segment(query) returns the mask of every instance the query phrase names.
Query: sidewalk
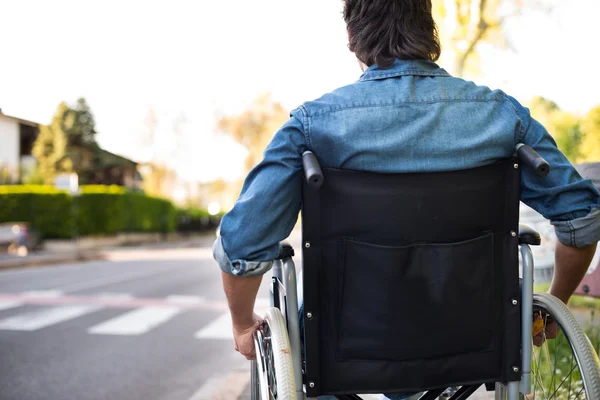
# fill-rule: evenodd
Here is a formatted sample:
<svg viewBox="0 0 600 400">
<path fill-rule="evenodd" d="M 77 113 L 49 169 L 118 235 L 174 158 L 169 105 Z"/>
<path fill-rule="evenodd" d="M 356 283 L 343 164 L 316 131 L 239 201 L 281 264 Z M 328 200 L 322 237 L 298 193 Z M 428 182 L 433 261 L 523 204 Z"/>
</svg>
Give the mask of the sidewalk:
<svg viewBox="0 0 600 400">
<path fill-rule="evenodd" d="M 0 254 L 0 270 L 5 269 L 34 266 L 49 265 L 72 262 L 78 262 L 101 259 L 103 258 L 101 252 L 97 251 L 87 251 L 82 253 L 78 258 L 76 254 L 68 253 L 54 253 L 43 251 L 41 252 L 37 252 L 23 257 L 4 254 Z"/>
<path fill-rule="evenodd" d="M 181 248 L 206 247 L 211 247 L 215 238 L 213 232 L 209 232 L 205 234 L 188 237 L 182 237 L 177 240 L 162 243 L 144 244 L 133 246 L 114 246 L 90 250 L 82 250 L 79 255 L 72 251 L 62 252 L 39 251 L 23 257 L 0 252 L 0 270 L 7 269 L 26 267 L 90 261 L 95 260 L 101 260 L 109 258 L 110 254 L 117 252 L 125 252 L 143 249 L 158 249 Z"/>
<path fill-rule="evenodd" d="M 474 393 L 468 399 L 475 400 L 494 400 L 494 392 L 487 392 L 484 386 L 482 386 Z M 358 395 L 364 400 L 385 400 L 386 398 L 381 395 L 371 394 L 366 395 Z M 236 400 L 250 400 L 251 398 L 250 389 L 250 385 L 248 384 L 245 389 L 243 393 Z"/>
<path fill-rule="evenodd" d="M 494 400 L 494 392 L 486 392 L 485 389 L 480 389 L 468 398 L 474 400 Z M 386 398 L 381 395 L 375 395 L 372 394 L 368 395 L 360 395 L 361 399 L 366 400 L 386 400 Z M 245 391 L 236 400 L 250 400 L 251 398 L 249 387 L 247 387 Z"/>
</svg>

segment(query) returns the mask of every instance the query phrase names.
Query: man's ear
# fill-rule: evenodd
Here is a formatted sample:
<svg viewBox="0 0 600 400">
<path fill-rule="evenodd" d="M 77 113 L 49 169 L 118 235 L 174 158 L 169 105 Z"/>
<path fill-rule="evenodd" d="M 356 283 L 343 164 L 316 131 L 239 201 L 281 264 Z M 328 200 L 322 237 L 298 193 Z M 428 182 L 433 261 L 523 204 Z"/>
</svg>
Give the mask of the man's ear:
<svg viewBox="0 0 600 400">
<path fill-rule="evenodd" d="M 354 52 L 354 49 L 352 45 L 351 46 L 352 40 L 352 36 L 350 32 L 347 27 L 347 32 L 348 42 L 347 46 L 351 52 Z"/>
</svg>

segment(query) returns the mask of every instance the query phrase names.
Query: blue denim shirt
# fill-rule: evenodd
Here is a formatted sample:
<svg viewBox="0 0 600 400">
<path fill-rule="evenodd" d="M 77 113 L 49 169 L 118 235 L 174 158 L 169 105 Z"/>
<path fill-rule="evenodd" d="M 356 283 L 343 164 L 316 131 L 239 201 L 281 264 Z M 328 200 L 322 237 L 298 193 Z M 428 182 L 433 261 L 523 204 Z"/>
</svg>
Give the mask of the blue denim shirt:
<svg viewBox="0 0 600 400">
<path fill-rule="evenodd" d="M 221 269 L 230 274 L 250 276 L 262 274 L 269 270 L 280 249 L 279 243 L 289 235 L 297 220 L 301 204 L 302 152 L 312 150 L 323 167 L 390 173 L 444 171 L 478 167 L 511 156 L 517 143 L 527 143 L 551 164 L 551 172 L 543 180 L 526 167 L 522 170 L 521 200 L 551 221 L 561 242 L 567 245 L 583 247 L 600 241 L 600 194 L 591 181 L 582 179 L 567 159 L 557 148 L 555 142 L 543 126 L 531 117 L 529 111 L 505 93 L 453 77 L 432 62 L 397 60 L 390 68 L 383 69 L 373 66 L 367 69 L 358 81 L 304 104 L 292 111 L 290 120 L 277 132 L 265 151 L 263 161 L 249 173 L 240 196 L 232 210 L 223 217 L 220 233 L 212 249 Z"/>
</svg>

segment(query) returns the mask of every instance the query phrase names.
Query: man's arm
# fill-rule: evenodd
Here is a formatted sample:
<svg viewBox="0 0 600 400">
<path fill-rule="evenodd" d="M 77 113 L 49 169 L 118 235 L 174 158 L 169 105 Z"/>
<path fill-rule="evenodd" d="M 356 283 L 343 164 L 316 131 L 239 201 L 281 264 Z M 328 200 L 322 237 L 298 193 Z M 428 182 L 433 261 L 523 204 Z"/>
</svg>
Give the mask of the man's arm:
<svg viewBox="0 0 600 400">
<path fill-rule="evenodd" d="M 555 266 L 553 278 L 549 293 L 557 297 L 566 304 L 582 280 L 586 273 L 594 256 L 596 249 L 596 244 L 580 248 L 565 245 L 557 240 L 555 254 Z"/>
<path fill-rule="evenodd" d="M 257 293 L 262 280 L 262 275 L 249 277 L 240 277 L 222 272 L 223 285 L 231 315 L 234 338 L 235 350 L 239 352 L 249 360 L 256 359 L 253 337 L 254 332 L 259 328 L 263 318 L 261 318 L 253 312 Z"/>
<path fill-rule="evenodd" d="M 530 116 L 529 110 L 520 105 L 515 99 L 509 97 L 520 120 L 515 137 L 515 144 L 521 142 L 529 145 L 550 164 L 550 173 L 544 178 L 537 176 L 531 168 L 523 168 L 521 178 L 521 200 L 554 224 L 557 240 L 555 256 L 555 271 L 550 290 L 551 293 L 566 303 L 583 278 L 593 257 L 597 243 L 600 239 L 600 193 L 590 180 L 583 179 L 562 152 L 558 149 L 555 141 L 542 125 Z"/>
<path fill-rule="evenodd" d="M 232 319 L 235 348 L 248 359 L 255 359 L 253 334 L 260 325 L 262 319 L 253 312 L 256 296 L 264 273 L 268 272 L 280 251 L 280 242 L 288 237 L 297 220 L 301 202 L 302 154 L 307 149 L 302 124 L 299 119 L 292 117 L 275 135 L 265 151 L 264 158 L 250 173 L 246 179 L 241 194 L 232 210 L 223 217 L 220 230 L 221 236 L 217 238 L 213 247 L 213 254 L 222 271 L 223 285 Z"/>
<path fill-rule="evenodd" d="M 240 277 L 222 272 L 222 278 L 224 291 L 226 295 L 231 315 L 234 330 L 242 331 L 252 326 L 255 322 L 253 316 L 253 312 L 256 298 L 262 279 L 262 275 L 249 277 Z"/>
</svg>

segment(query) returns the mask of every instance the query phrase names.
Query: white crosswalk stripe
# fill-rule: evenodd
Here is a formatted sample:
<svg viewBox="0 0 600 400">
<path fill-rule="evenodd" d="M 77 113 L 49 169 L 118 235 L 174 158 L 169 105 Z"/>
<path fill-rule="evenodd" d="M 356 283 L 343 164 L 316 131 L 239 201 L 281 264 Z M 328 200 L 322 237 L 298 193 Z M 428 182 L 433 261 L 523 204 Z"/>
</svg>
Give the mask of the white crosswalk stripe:
<svg viewBox="0 0 600 400">
<path fill-rule="evenodd" d="M 54 298 L 59 297 L 64 294 L 63 293 L 62 291 L 56 290 L 42 290 L 38 291 L 27 291 L 22 293 L 23 295 L 31 297 L 50 298 Z"/>
<path fill-rule="evenodd" d="M 18 307 L 22 305 L 24 303 L 17 301 L 0 301 L 0 311 Z"/>
<path fill-rule="evenodd" d="M 45 291 L 31 291 L 20 293 L 0 294 L 0 311 L 25 306 L 38 308 L 31 311 L 29 310 L 0 320 L 0 330 L 25 331 L 33 331 L 71 320 L 102 309 L 119 309 L 124 310 L 115 317 L 98 323 L 86 329 L 88 334 L 101 335 L 121 335 L 128 336 L 146 334 L 181 313 L 205 309 L 212 310 L 221 310 L 221 314 L 193 334 L 198 339 L 232 340 L 232 326 L 229 312 L 222 312 L 227 309 L 225 301 L 211 301 L 201 296 L 179 295 L 171 295 L 164 298 L 138 298 L 126 293 L 101 293 L 84 296 L 73 296 L 65 295 L 59 291 L 47 290 Z M 258 298 L 256 302 L 256 313 L 263 315 L 270 302 L 267 298 Z"/>
<path fill-rule="evenodd" d="M 60 306 L 48 307 L 0 320 L 0 330 L 27 331 L 32 331 L 47 327 L 55 324 L 73 319 L 100 309 L 101 307 L 90 305 L 68 305 L 66 306 Z"/>
<path fill-rule="evenodd" d="M 195 338 L 200 339 L 206 339 L 229 340 L 233 339 L 231 317 L 228 312 L 221 315 L 198 331 L 194 335 Z M 256 309 L 255 311 L 259 316 L 264 316 L 266 309 Z"/>
<path fill-rule="evenodd" d="M 205 303 L 206 299 L 202 297 L 197 296 L 177 295 L 169 295 L 171 296 L 167 296 L 166 301 L 176 304 L 198 304 Z"/>
<path fill-rule="evenodd" d="M 116 335 L 137 335 L 145 333 L 164 323 L 180 312 L 181 308 L 160 306 L 158 307 L 145 307 L 131 311 L 87 329 L 90 334 Z"/>
<path fill-rule="evenodd" d="M 199 339 L 223 339 L 221 340 L 233 339 L 231 318 L 229 313 L 225 313 L 213 321 L 203 328 L 196 332 L 194 336 Z"/>
</svg>

